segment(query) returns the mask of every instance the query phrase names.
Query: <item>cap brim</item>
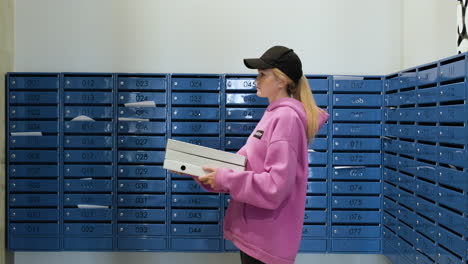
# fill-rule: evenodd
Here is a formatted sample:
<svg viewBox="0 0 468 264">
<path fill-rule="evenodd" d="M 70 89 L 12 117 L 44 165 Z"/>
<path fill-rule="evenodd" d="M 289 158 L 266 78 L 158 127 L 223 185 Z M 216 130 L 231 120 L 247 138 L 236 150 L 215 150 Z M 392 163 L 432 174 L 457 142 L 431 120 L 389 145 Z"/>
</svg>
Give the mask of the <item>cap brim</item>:
<svg viewBox="0 0 468 264">
<path fill-rule="evenodd" d="M 251 58 L 249 59 L 244 59 L 244 63 L 247 68 L 254 69 L 265 69 L 274 68 L 273 66 L 268 64 L 261 59 L 259 58 Z"/>
</svg>

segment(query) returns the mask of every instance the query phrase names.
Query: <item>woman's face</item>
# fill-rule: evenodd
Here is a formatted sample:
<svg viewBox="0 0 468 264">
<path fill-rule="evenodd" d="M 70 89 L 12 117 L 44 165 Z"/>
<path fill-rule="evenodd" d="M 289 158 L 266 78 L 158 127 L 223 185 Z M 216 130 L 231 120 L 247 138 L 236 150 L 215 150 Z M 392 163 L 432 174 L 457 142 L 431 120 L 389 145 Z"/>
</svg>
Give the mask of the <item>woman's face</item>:
<svg viewBox="0 0 468 264">
<path fill-rule="evenodd" d="M 257 79 L 256 77 L 257 96 L 264 97 L 268 98 L 270 103 L 279 98 L 284 96 L 282 95 L 286 90 L 284 82 L 283 82 L 275 76 L 272 69 L 259 69 Z"/>
</svg>

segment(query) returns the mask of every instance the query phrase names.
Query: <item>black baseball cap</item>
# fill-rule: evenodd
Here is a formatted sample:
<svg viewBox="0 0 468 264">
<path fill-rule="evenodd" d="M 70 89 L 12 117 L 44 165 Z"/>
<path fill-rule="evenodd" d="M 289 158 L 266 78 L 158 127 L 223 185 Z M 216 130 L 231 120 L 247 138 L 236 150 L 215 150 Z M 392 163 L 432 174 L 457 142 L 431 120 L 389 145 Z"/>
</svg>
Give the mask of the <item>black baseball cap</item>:
<svg viewBox="0 0 468 264">
<path fill-rule="evenodd" d="M 277 68 L 279 69 L 295 82 L 297 83 L 303 74 L 302 69 L 302 65 L 301 61 L 298 56 L 293 50 L 283 46 L 274 46 L 269 49 L 259 58 L 252 58 L 244 59 L 244 63 L 248 68 L 253 69 L 266 69 Z"/>
</svg>

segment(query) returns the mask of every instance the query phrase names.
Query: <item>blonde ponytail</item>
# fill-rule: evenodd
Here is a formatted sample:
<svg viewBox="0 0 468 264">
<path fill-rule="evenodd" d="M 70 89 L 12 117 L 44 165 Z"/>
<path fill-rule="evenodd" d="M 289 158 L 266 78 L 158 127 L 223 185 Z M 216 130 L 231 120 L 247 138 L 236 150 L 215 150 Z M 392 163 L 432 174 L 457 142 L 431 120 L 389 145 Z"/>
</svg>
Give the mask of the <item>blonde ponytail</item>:
<svg viewBox="0 0 468 264">
<path fill-rule="evenodd" d="M 310 87 L 308 81 L 304 75 L 300 79 L 296 85 L 287 75 L 286 75 L 280 70 L 274 67 L 273 71 L 276 76 L 286 81 L 287 85 L 287 90 L 288 94 L 299 101 L 301 101 L 304 107 L 306 113 L 307 121 L 307 127 L 306 132 L 308 141 L 311 142 L 317 133 L 319 124 L 319 115 L 322 110 L 317 106 Z"/>
</svg>

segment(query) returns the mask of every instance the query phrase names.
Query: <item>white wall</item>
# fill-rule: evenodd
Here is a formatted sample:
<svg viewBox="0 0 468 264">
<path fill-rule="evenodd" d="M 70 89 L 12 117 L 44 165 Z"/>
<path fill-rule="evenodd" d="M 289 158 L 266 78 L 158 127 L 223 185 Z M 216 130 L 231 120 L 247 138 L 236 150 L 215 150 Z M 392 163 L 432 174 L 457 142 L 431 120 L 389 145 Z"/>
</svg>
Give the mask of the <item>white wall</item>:
<svg viewBox="0 0 468 264">
<path fill-rule="evenodd" d="M 457 10 L 456 6 L 458 1 L 454 0 L 403 0 L 402 49 L 402 69 L 405 69 L 434 61 L 457 54 Z"/>
<path fill-rule="evenodd" d="M 401 15 L 401 2 L 393 0 L 339 0 L 335 1 L 315 0 L 235 0 L 182 0 L 174 1 L 152 0 L 40 0 L 16 0 L 16 18 L 15 71 L 82 71 L 127 72 L 232 73 L 253 72 L 244 67 L 241 58 L 259 56 L 269 47 L 278 43 L 294 48 L 303 60 L 305 73 L 324 74 L 383 74 L 400 69 Z"/>
</svg>

